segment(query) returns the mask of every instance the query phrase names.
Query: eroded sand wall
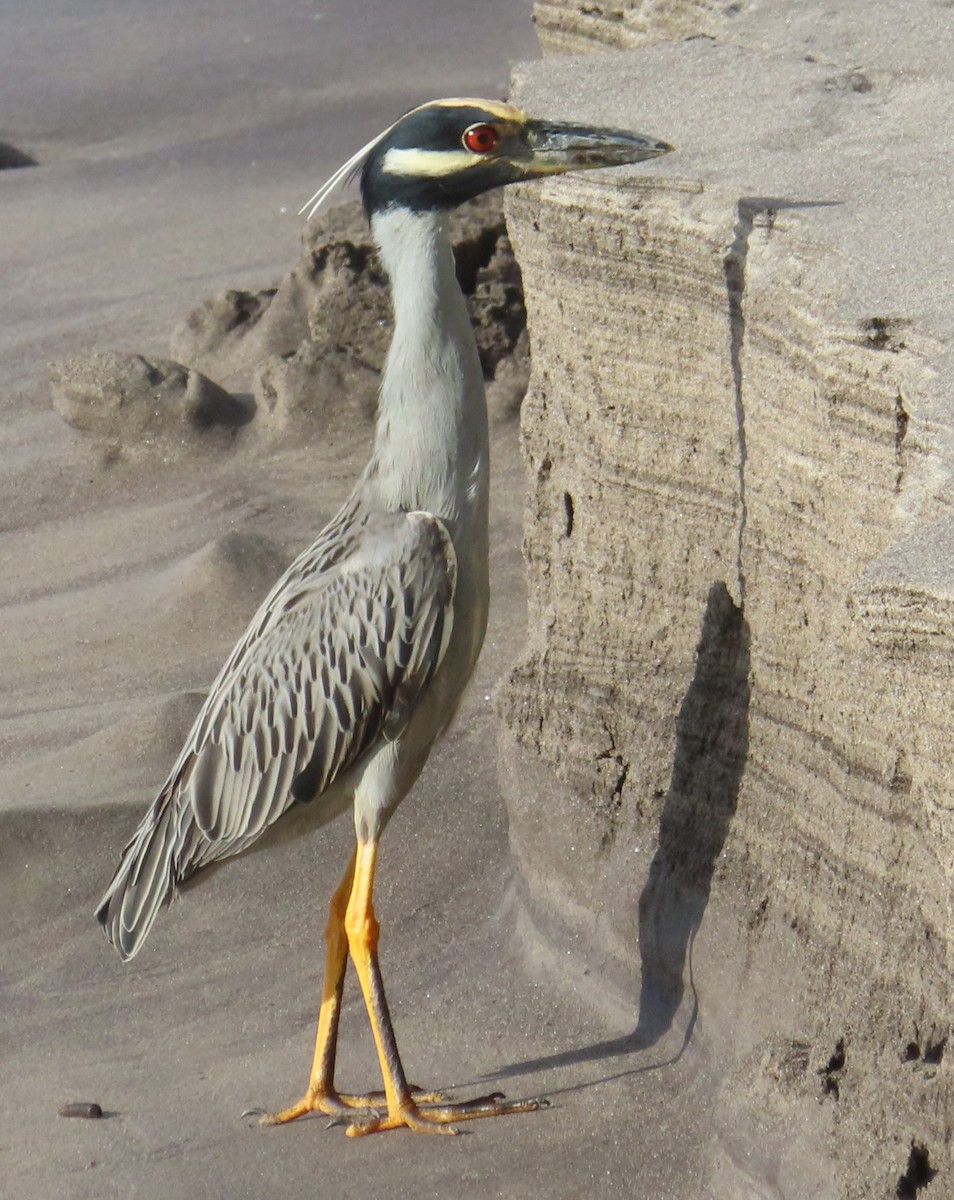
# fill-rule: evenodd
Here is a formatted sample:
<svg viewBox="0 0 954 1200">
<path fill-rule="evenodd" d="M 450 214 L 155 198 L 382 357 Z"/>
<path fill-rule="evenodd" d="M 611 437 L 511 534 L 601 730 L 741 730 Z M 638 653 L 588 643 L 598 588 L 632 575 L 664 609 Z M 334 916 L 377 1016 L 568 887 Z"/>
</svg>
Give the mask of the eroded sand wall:
<svg viewBox="0 0 954 1200">
<path fill-rule="evenodd" d="M 744 197 L 680 180 L 583 178 L 509 196 L 508 219 L 526 288 L 534 370 L 522 420 L 529 489 L 525 544 L 530 586 L 528 648 L 500 691 L 511 840 L 524 879 L 523 916 L 551 941 L 566 976 L 567 950 L 622 988 L 639 972 L 639 1031 L 650 1042 L 667 1030 L 684 995 L 687 959 L 711 898 L 722 898 L 723 935 L 771 969 L 773 938 L 795 932 L 798 968 L 784 970 L 752 1001 L 804 1057 L 800 1084 L 806 1101 L 835 1103 L 840 1194 L 891 1195 L 906 1165 L 913 1182 L 936 1170 L 951 1178 L 952 1087 L 944 1058 L 951 1008 L 954 829 L 950 753 L 954 740 L 952 605 L 950 413 L 938 397 L 929 342 L 895 313 L 832 304 L 841 253 L 814 205 Z M 748 1053 L 753 1033 L 738 1027 L 727 1036 Z M 797 1019 L 783 1009 L 782 995 L 797 996 Z"/>
<path fill-rule="evenodd" d="M 676 715 L 693 679 L 695 650 L 710 588 L 723 581 L 728 604 L 738 601 L 739 455 L 719 232 L 674 214 L 690 212 L 692 193 L 650 184 L 612 185 L 582 178 L 571 188 L 515 192 L 510 201 L 510 222 L 532 307 L 533 379 L 523 410 L 523 437 L 531 484 L 524 546 L 529 570 L 529 646 L 500 699 L 518 742 L 553 767 L 566 785 L 570 812 L 546 803 L 535 788 L 514 790 L 510 832 L 527 879 L 553 896 L 540 910 L 568 914 L 578 905 L 584 927 L 595 908 L 609 955 L 616 937 L 626 943 L 641 871 L 671 778 Z M 540 857 L 533 852 L 541 836 L 562 843 Z M 604 887 L 607 870 L 621 876 L 621 888 Z M 551 872 L 552 857 L 570 868 L 557 879 Z"/>
</svg>

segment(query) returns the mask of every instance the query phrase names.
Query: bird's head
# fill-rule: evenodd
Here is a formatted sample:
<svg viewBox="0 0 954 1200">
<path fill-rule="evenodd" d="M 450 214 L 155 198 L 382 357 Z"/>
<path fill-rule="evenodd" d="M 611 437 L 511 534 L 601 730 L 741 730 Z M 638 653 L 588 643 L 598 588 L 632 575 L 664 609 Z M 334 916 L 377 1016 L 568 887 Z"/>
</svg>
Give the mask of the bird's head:
<svg viewBox="0 0 954 1200">
<path fill-rule="evenodd" d="M 403 116 L 344 164 L 305 207 L 311 215 L 338 183 L 352 173 L 360 171 L 362 199 L 368 216 L 394 206 L 423 211 L 451 208 L 490 189 L 510 183 L 573 171 L 634 163 L 668 153 L 673 147 L 655 138 L 620 130 L 533 119 L 513 106 L 477 99 L 444 99 L 421 105 Z"/>
</svg>

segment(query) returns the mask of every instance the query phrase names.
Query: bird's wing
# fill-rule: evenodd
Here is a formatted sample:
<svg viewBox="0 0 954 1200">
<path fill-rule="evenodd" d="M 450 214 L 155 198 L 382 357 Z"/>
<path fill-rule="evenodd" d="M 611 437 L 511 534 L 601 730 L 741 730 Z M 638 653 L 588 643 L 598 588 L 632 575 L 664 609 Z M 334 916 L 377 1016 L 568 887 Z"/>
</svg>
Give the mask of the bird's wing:
<svg viewBox="0 0 954 1200">
<path fill-rule="evenodd" d="M 397 739 L 443 657 L 451 631 L 457 560 L 444 524 L 428 513 L 393 513 L 353 519 L 329 530 L 290 567 L 265 601 L 221 671 L 169 777 L 131 842 L 97 914 L 124 958 L 136 952 L 168 891 L 202 866 L 243 850 L 295 802 L 315 799 L 383 738 Z"/>
</svg>

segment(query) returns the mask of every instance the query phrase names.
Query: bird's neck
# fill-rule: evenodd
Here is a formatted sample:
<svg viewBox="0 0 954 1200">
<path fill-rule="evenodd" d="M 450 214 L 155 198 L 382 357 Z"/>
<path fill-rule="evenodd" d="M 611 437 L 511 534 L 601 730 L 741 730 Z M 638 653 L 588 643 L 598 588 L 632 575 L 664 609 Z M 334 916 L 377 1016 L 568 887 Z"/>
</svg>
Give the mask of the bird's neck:
<svg viewBox="0 0 954 1200">
<path fill-rule="evenodd" d="M 486 524 L 489 461 L 486 405 L 482 373 L 467 309 L 457 280 L 446 215 L 393 208 L 373 215 L 372 233 L 391 282 L 395 327 L 383 374 L 374 451 L 366 477 L 385 508 L 430 511 L 451 523 Z"/>
</svg>

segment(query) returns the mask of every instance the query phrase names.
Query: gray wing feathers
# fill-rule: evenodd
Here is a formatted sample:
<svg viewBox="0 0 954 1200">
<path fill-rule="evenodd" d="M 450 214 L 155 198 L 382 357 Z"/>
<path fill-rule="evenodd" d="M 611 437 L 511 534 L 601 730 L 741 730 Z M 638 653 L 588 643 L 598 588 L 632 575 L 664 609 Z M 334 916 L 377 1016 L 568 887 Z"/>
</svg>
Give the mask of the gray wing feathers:
<svg viewBox="0 0 954 1200">
<path fill-rule="evenodd" d="M 354 513 L 344 527 L 336 523 L 290 567 L 265 601 L 221 671 L 171 773 L 123 855 L 122 861 L 96 913 L 123 959 L 134 956 L 173 886 L 204 866 L 245 849 L 294 803 L 315 800 L 344 772 L 382 740 L 399 737 L 443 657 L 451 629 L 457 563 L 452 544 L 442 522 L 426 513 L 381 514 L 361 520 Z"/>
</svg>

